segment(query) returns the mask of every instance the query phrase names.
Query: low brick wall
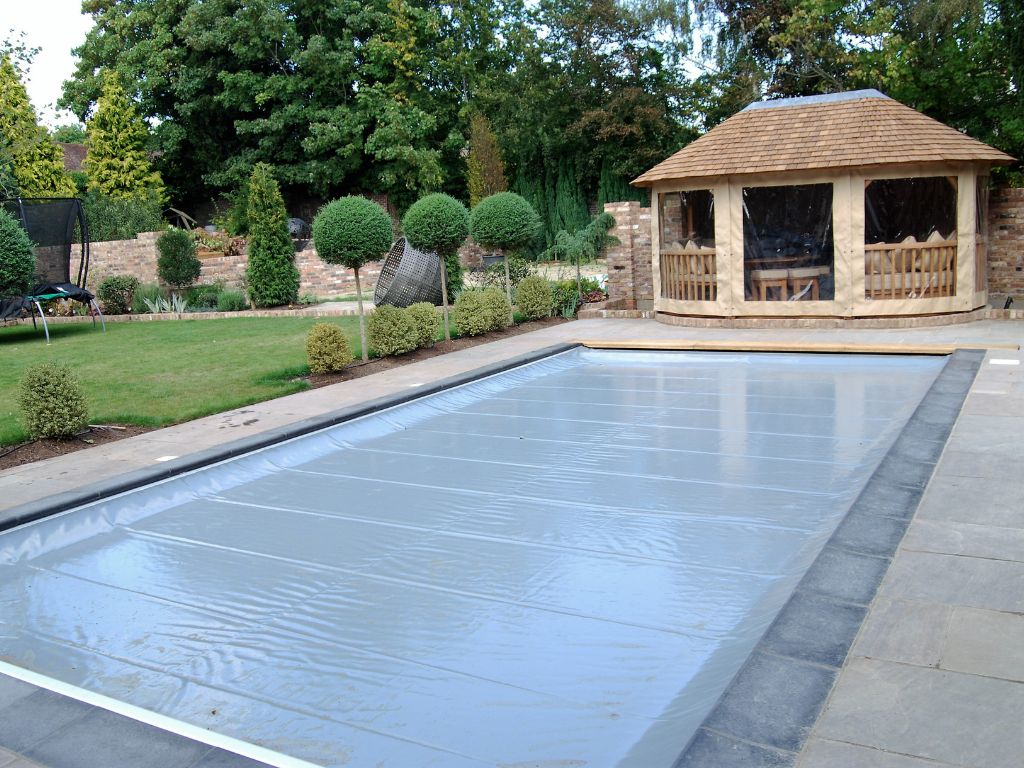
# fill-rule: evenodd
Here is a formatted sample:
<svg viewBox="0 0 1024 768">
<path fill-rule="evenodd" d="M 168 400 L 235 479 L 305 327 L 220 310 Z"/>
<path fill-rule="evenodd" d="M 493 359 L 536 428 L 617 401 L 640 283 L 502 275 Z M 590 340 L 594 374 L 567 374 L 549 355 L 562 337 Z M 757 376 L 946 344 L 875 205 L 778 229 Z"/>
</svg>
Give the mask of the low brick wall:
<svg viewBox="0 0 1024 768">
<path fill-rule="evenodd" d="M 989 208 L 989 236 L 988 277 L 990 294 L 1024 297 L 1024 188 L 1004 188 L 992 192 Z"/>
<path fill-rule="evenodd" d="M 105 277 L 112 275 L 133 275 L 143 283 L 158 283 L 156 240 L 160 233 L 141 233 L 133 240 L 98 242 L 91 244 L 89 286 L 93 291 Z M 355 279 L 352 270 L 322 262 L 311 245 L 295 253 L 295 262 L 300 274 L 300 295 L 311 294 L 326 298 L 355 293 Z M 240 288 L 244 287 L 247 255 L 243 253 L 231 256 L 207 256 L 201 258 L 202 266 L 199 284 L 221 284 L 228 288 Z M 365 292 L 372 290 L 382 267 L 379 262 L 369 262 L 360 271 L 360 281 Z M 76 274 L 77 264 L 72 263 L 72 274 Z"/>
</svg>

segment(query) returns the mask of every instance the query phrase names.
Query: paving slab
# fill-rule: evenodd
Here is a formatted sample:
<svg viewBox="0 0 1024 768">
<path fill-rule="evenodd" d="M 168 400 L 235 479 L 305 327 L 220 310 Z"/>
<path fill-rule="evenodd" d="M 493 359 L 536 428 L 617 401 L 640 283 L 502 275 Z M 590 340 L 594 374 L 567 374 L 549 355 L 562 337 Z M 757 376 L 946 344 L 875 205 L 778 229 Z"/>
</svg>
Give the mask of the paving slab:
<svg viewBox="0 0 1024 768">
<path fill-rule="evenodd" d="M 913 551 L 902 549 L 897 555 L 878 595 L 888 599 L 899 598 L 1013 612 L 1024 612 L 1024 563 Z"/>
<path fill-rule="evenodd" d="M 940 665 L 945 669 L 1020 682 L 1024 682 L 1024 615 L 958 607 L 953 610 L 943 646 Z"/>
<path fill-rule="evenodd" d="M 963 522 L 951 522 L 919 519 L 912 522 L 903 544 L 907 550 L 958 555 L 981 558 L 1024 562 L 1024 529 Z"/>
<path fill-rule="evenodd" d="M 952 607 L 943 604 L 899 599 L 888 599 L 879 597 L 873 604 L 870 612 L 852 648 L 852 653 L 856 656 L 928 666 L 936 666 L 941 659 L 945 634 L 953 611 Z"/>
<path fill-rule="evenodd" d="M 854 658 L 846 666 L 826 710 L 815 728 L 815 735 L 820 738 L 855 743 L 876 749 L 921 757 L 973 768 L 1020 768 L 1024 745 L 1024 686 L 1014 682 L 884 661 Z M 805 764 L 819 768 L 818 764 L 804 760 Z"/>
<path fill-rule="evenodd" d="M 816 738 L 812 738 L 808 743 L 806 750 L 797 768 L 812 764 L 818 768 L 957 768 L 950 764 L 907 756 L 856 745 Z"/>
<path fill-rule="evenodd" d="M 978 478 L 952 474 L 956 469 L 953 461 L 948 459 L 941 463 L 924 496 L 917 514 L 917 519 L 968 523 L 1018 529 L 1024 528 L 1024 506 L 1021 502 L 1021 481 L 1017 474 L 995 478 Z"/>
</svg>

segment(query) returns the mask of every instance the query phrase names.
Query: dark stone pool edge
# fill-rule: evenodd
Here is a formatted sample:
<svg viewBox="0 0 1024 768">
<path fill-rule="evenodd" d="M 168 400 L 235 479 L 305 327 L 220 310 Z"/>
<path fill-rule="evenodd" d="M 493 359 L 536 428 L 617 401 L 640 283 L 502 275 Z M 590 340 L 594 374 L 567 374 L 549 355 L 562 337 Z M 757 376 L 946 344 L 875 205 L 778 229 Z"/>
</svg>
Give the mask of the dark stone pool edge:
<svg viewBox="0 0 1024 768">
<path fill-rule="evenodd" d="M 792 595 L 677 760 L 673 768 L 789 768 L 793 766 L 824 705 L 881 582 L 915 512 L 983 360 L 985 350 L 962 349 L 953 353 L 882 461 Z"/>
</svg>

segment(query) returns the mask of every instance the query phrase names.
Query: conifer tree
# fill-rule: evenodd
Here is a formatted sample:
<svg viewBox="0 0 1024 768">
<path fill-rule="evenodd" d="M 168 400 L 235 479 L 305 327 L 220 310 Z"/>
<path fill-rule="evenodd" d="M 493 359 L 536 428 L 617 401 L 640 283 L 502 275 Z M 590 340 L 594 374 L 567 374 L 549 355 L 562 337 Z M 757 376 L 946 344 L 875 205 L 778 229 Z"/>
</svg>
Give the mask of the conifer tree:
<svg viewBox="0 0 1024 768">
<path fill-rule="evenodd" d="M 89 177 L 89 188 L 116 198 L 140 198 L 152 195 L 163 197 L 163 187 L 159 173 L 153 170 L 146 151 L 147 129 L 121 85 L 117 73 L 110 70 L 105 76 L 102 94 L 98 101 L 96 111 L 87 127 L 85 170 Z"/>
<path fill-rule="evenodd" d="M 62 151 L 38 122 L 24 86 L 12 62 L 5 56 L 0 61 L 0 166 L 7 169 L 7 184 L 18 188 L 9 190 L 25 197 L 51 197 L 74 196 L 76 191 L 74 183 L 64 171 Z"/>
<path fill-rule="evenodd" d="M 467 161 L 469 198 L 471 208 L 484 198 L 496 193 L 506 191 L 508 187 L 505 175 L 505 168 L 496 136 L 485 116 L 478 114 L 472 117 L 470 123 L 470 146 Z"/>
<path fill-rule="evenodd" d="M 297 300 L 300 278 L 299 272 L 294 262 L 294 249 L 289 233 L 285 205 L 271 166 L 257 162 L 249 179 L 248 190 L 247 215 L 249 226 L 247 279 L 250 300 L 255 307 L 266 307 L 291 303 Z"/>
</svg>

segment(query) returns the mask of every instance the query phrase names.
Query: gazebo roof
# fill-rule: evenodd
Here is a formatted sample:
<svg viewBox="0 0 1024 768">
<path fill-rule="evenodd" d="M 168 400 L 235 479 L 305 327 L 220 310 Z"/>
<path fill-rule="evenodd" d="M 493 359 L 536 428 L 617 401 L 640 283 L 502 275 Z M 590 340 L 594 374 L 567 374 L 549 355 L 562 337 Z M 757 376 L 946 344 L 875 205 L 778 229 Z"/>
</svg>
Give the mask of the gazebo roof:
<svg viewBox="0 0 1024 768">
<path fill-rule="evenodd" d="M 819 169 L 958 162 L 1001 164 L 1013 162 L 1012 157 L 916 111 L 874 90 L 863 90 L 819 96 L 792 98 L 755 102 L 631 182 L 637 186 L 650 186 L 659 181 Z"/>
</svg>

